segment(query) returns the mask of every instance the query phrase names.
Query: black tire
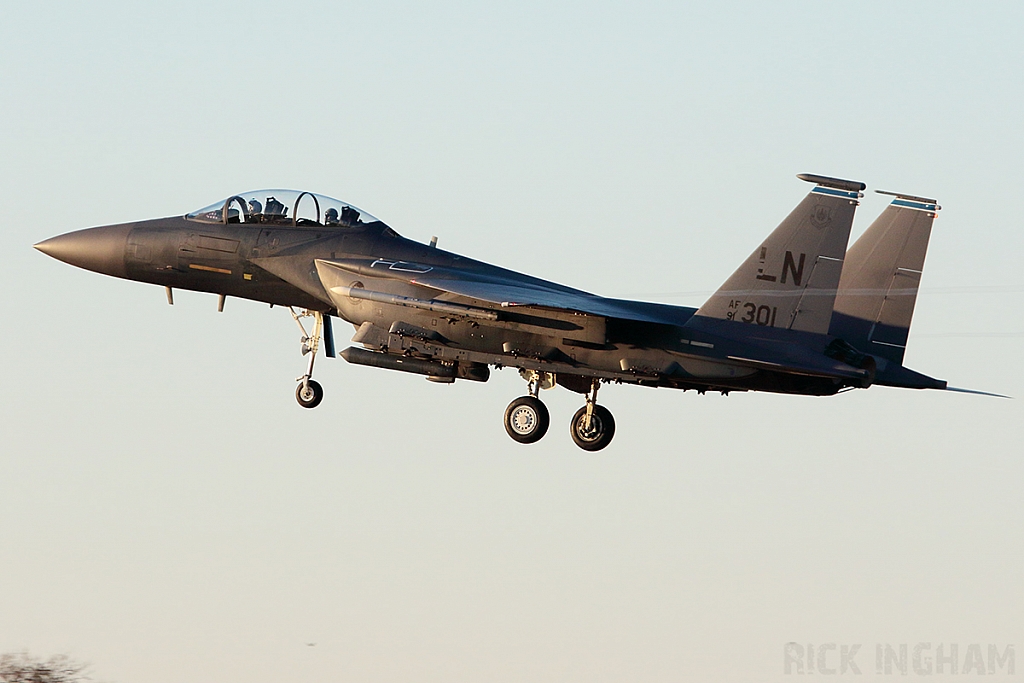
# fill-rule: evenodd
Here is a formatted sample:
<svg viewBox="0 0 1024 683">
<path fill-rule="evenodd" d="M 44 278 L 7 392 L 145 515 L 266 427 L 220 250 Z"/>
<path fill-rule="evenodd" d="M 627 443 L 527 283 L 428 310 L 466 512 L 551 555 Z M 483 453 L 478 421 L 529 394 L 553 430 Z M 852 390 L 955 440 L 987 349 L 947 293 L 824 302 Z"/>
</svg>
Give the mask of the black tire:
<svg viewBox="0 0 1024 683">
<path fill-rule="evenodd" d="M 546 434 L 550 422 L 549 413 L 545 405 L 538 399 L 532 396 L 525 396 L 516 399 L 510 403 L 505 412 L 504 421 L 505 428 L 510 437 L 520 443 L 528 444 L 537 442 Z"/>
<path fill-rule="evenodd" d="M 305 408 L 314 408 L 320 404 L 324 395 L 324 391 L 319 383 L 310 379 L 306 385 L 300 382 L 296 389 L 295 396 L 299 405 Z"/>
<path fill-rule="evenodd" d="M 602 405 L 594 405 L 591 420 L 590 430 L 585 429 L 586 417 L 586 405 L 574 414 L 570 426 L 571 435 L 575 444 L 582 449 L 588 451 L 597 451 L 606 447 L 611 441 L 615 432 L 615 424 L 614 419 L 610 411 Z"/>
</svg>

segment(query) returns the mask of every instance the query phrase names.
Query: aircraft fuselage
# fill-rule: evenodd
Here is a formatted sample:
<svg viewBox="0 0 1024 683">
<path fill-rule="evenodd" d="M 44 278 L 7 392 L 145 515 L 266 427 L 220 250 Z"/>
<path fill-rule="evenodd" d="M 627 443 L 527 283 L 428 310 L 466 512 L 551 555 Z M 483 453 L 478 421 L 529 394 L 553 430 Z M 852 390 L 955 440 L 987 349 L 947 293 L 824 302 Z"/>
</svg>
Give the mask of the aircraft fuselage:
<svg viewBox="0 0 1024 683">
<path fill-rule="evenodd" d="M 572 419 L 572 437 L 581 448 L 599 451 L 614 435 L 614 419 L 596 400 L 600 383 L 615 382 L 701 391 L 749 391 L 826 395 L 875 383 L 912 388 L 946 388 L 945 382 L 906 369 L 902 361 L 931 225 L 939 208 L 932 200 L 900 194 L 854 247 L 848 282 L 842 279 L 850 228 L 863 183 L 803 175 L 817 186 L 700 309 L 603 297 L 496 266 L 403 238 L 382 222 L 346 203 L 309 192 L 263 191 L 237 195 L 188 215 L 81 230 L 54 237 L 35 246 L 46 254 L 85 269 L 169 288 L 190 290 L 252 300 L 303 310 L 295 319 L 314 318 L 312 334 L 303 329 L 303 352 L 313 351 L 295 396 L 303 407 L 316 407 L 324 394 L 311 376 L 321 337 L 329 356 L 334 355 L 332 315 L 354 325 L 353 346 L 340 353 L 349 362 L 419 374 L 438 382 L 487 381 L 491 367 L 517 367 L 530 386 L 530 395 L 514 400 L 506 413 L 506 430 L 515 440 L 531 444 L 547 431 L 547 415 L 537 391 L 557 384 L 587 396 L 587 404 Z"/>
</svg>

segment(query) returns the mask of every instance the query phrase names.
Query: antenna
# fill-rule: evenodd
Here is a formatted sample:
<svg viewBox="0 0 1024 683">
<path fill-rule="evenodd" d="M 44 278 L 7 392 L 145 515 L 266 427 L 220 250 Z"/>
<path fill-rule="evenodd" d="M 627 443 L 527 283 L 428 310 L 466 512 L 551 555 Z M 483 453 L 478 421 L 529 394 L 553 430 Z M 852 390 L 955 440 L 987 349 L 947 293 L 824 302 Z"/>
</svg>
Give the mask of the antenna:
<svg viewBox="0 0 1024 683">
<path fill-rule="evenodd" d="M 812 174 L 803 173 L 796 175 L 799 179 L 825 186 L 843 190 L 854 191 L 860 192 L 866 189 L 865 183 L 857 181 L 846 180 Z"/>
<path fill-rule="evenodd" d="M 875 190 L 876 193 L 908 200 L 934 204 L 938 200 L 918 196 L 881 190 Z"/>
</svg>

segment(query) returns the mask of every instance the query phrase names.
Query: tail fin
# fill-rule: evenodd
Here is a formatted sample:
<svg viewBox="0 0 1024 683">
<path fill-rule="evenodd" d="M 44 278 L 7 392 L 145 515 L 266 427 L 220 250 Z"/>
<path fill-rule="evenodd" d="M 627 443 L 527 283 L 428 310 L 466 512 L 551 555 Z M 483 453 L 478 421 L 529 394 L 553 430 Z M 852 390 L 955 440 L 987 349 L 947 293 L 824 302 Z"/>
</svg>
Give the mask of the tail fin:
<svg viewBox="0 0 1024 683">
<path fill-rule="evenodd" d="M 931 199 L 879 191 L 896 197 L 848 251 L 830 328 L 829 334 L 843 339 L 864 352 L 902 364 L 933 221 L 940 207 Z"/>
<path fill-rule="evenodd" d="M 824 334 L 828 331 L 855 210 L 864 187 L 863 183 L 801 173 L 797 178 L 818 184 L 807 196 L 698 311 L 695 315 Z"/>
</svg>

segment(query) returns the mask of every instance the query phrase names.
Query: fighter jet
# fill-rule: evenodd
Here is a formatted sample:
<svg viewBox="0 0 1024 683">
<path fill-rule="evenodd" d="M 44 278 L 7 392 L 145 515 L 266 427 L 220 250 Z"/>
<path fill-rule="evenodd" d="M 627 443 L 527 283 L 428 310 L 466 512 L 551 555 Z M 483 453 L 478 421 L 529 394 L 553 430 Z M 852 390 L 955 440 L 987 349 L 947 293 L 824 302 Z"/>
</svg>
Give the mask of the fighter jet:
<svg viewBox="0 0 1024 683">
<path fill-rule="evenodd" d="M 516 368 L 527 384 L 527 394 L 510 402 L 503 419 L 508 436 L 522 444 L 538 442 L 551 422 L 539 391 L 559 386 L 582 395 L 585 404 L 570 419 L 570 435 L 577 446 L 590 452 L 606 448 L 616 431 L 612 413 L 597 400 L 600 386 L 609 383 L 715 392 L 756 391 L 823 396 L 876 385 L 922 389 L 947 389 L 947 383 L 902 366 L 932 224 L 941 207 L 932 199 L 891 192 L 892 202 L 847 252 L 854 214 L 866 184 L 811 174 L 796 176 L 815 185 L 796 207 L 699 309 L 603 297 L 478 261 L 402 237 L 384 222 L 348 203 L 306 191 L 266 190 L 237 194 L 186 215 L 79 230 L 40 242 L 35 248 L 66 263 L 107 275 L 163 286 L 172 304 L 174 288 L 218 294 L 220 311 L 229 295 L 289 308 L 301 331 L 301 351 L 309 358 L 294 394 L 304 408 L 319 406 L 325 392 L 313 376 L 314 360 L 322 347 L 327 357 L 336 356 L 333 317 L 354 325 L 353 345 L 338 354 L 350 363 L 419 374 L 434 382 L 488 381 L 491 366 Z"/>
</svg>

